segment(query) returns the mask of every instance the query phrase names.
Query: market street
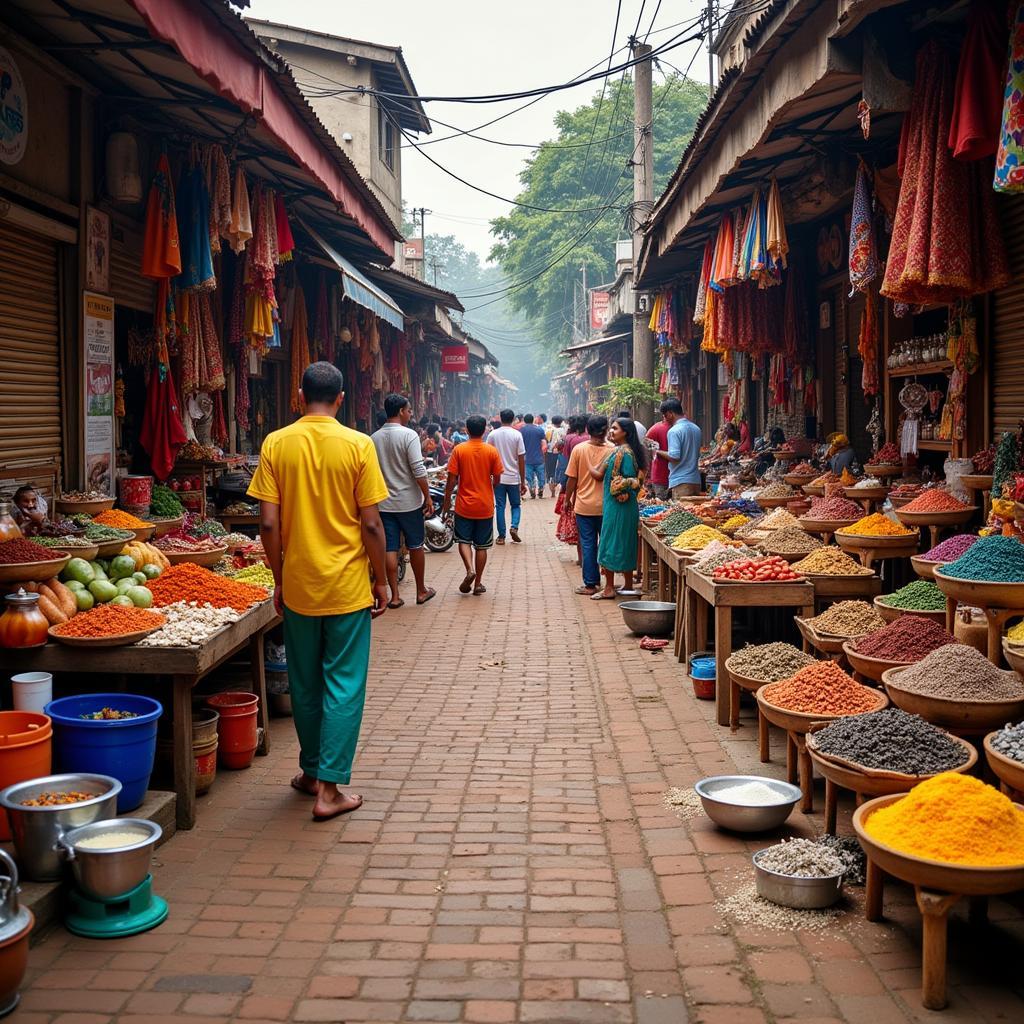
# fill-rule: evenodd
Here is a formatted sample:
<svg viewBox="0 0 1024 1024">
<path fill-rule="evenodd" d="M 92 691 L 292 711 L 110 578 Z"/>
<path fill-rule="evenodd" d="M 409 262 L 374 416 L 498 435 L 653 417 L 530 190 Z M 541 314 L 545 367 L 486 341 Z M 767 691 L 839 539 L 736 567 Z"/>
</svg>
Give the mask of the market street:
<svg viewBox="0 0 1024 1024">
<path fill-rule="evenodd" d="M 456 551 L 427 557 L 428 578 L 439 594 L 429 605 L 388 612 L 375 627 L 367 713 L 352 786 L 366 801 L 353 817 L 314 825 L 307 800 L 287 787 L 298 753 L 290 720 L 275 720 L 273 754 L 244 772 L 220 774 L 211 794 L 200 799 L 197 828 L 177 834 L 156 856 L 159 889 L 172 898 L 170 919 L 155 931 L 114 942 L 89 941 L 55 928 L 33 950 L 18 1023 L 202 1020 L 577 1022 L 748 1024 L 796 1019 L 874 1024 L 936 1019 L 920 1006 L 920 924 L 909 889 L 890 884 L 885 897 L 889 926 L 865 923 L 859 888 L 839 920 L 819 931 L 774 930 L 736 923 L 719 904 L 748 881 L 750 844 L 716 831 L 701 814 L 685 824 L 662 800 L 670 787 L 688 787 L 704 774 L 760 767 L 749 711 L 737 740 L 713 723 L 714 702 L 698 702 L 671 654 L 647 654 L 626 634 L 615 603 L 579 600 L 570 549 L 552 541 L 553 501 L 525 503 L 523 544 L 494 550 L 486 597 L 459 596 L 461 573 Z M 962 904 L 951 927 L 949 1022 L 1020 1020 L 1024 1002 L 1006 981 L 1018 977 L 1007 932 L 1022 937 L 1021 915 L 993 901 L 1000 938 L 972 944 Z M 810 820 L 794 814 L 797 830 L 821 829 L 821 811 Z"/>
</svg>

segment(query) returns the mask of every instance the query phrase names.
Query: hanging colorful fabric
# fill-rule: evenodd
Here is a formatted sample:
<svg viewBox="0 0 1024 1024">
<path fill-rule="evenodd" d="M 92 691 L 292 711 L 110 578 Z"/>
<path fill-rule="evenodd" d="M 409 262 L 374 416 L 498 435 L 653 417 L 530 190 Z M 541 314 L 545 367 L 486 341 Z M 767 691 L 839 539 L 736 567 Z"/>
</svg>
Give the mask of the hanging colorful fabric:
<svg viewBox="0 0 1024 1024">
<path fill-rule="evenodd" d="M 708 287 L 713 267 L 715 248 L 715 242 L 709 237 L 705 245 L 694 305 L 693 322 L 697 324 L 703 324 L 704 320 Z"/>
<path fill-rule="evenodd" d="M 878 262 L 872 209 L 871 192 L 867 169 L 861 160 L 857 171 L 851 219 L 849 249 L 849 271 L 851 284 L 855 290 L 865 291 L 878 274 L 879 267 Z"/>
<path fill-rule="evenodd" d="M 209 227 L 210 199 L 201 167 L 194 165 L 183 173 L 179 189 L 180 222 L 179 226 L 182 257 L 182 272 L 175 285 L 182 290 L 211 290 L 217 287 L 210 248 Z"/>
<path fill-rule="evenodd" d="M 1000 135 L 1000 115 L 1002 110 L 1006 80 L 1007 28 L 1006 3 L 1001 0 L 973 0 L 967 19 L 967 30 L 959 58 L 952 116 L 949 130 L 948 145 L 955 159 L 968 161 L 990 156 L 996 152 Z"/>
<path fill-rule="evenodd" d="M 307 311 L 302 286 L 296 285 L 295 305 L 291 341 L 290 407 L 292 412 L 302 413 L 302 404 L 299 394 L 303 373 L 311 361 L 309 350 Z"/>
<path fill-rule="evenodd" d="M 876 294 L 874 289 L 868 288 L 865 297 L 865 306 L 862 312 L 858 342 L 858 352 L 863 362 L 861 389 L 866 397 L 879 394 L 878 351 L 878 324 Z"/>
<path fill-rule="evenodd" d="M 286 211 L 283 196 L 278 193 L 274 198 L 275 216 L 279 262 L 291 261 L 295 244 Z"/>
<path fill-rule="evenodd" d="M 1010 35 L 1001 125 L 999 135 L 993 187 L 998 192 L 1024 192 L 1024 0 L 1017 4 Z"/>
<path fill-rule="evenodd" d="M 767 201 L 766 224 L 766 245 L 770 260 L 771 269 L 778 272 L 786 268 L 789 246 L 785 223 L 781 194 L 776 179 L 772 177 Z"/>
<path fill-rule="evenodd" d="M 235 170 L 229 226 L 225 236 L 229 242 L 234 253 L 240 254 L 245 250 L 247 242 L 252 238 L 253 233 L 251 211 L 247 184 L 242 166 L 238 164 Z"/>
<path fill-rule="evenodd" d="M 221 238 L 226 237 L 231 224 L 231 198 L 230 175 L 226 158 L 220 145 L 210 145 L 206 152 L 206 179 L 210 197 L 209 222 L 209 237 L 211 253 L 221 253 Z"/>
<path fill-rule="evenodd" d="M 158 160 L 147 203 L 141 272 L 146 278 L 165 279 L 178 275 L 182 268 L 174 192 L 167 155 L 162 153 Z"/>
</svg>

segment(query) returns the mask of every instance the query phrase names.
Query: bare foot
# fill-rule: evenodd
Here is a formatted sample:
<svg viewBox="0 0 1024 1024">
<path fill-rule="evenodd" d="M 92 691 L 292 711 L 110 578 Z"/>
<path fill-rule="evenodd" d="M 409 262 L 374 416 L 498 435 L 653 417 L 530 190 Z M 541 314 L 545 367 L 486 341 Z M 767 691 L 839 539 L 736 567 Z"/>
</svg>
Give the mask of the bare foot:
<svg viewBox="0 0 1024 1024">
<path fill-rule="evenodd" d="M 303 772 L 301 772 L 290 780 L 290 784 L 293 789 L 310 796 L 317 796 L 318 792 L 318 782 L 314 777 L 310 776 Z"/>
<path fill-rule="evenodd" d="M 343 814 L 349 813 L 357 809 L 363 804 L 362 796 L 337 791 L 335 798 L 329 798 L 323 794 L 319 795 L 313 809 L 313 818 L 317 821 L 326 821 Z"/>
</svg>

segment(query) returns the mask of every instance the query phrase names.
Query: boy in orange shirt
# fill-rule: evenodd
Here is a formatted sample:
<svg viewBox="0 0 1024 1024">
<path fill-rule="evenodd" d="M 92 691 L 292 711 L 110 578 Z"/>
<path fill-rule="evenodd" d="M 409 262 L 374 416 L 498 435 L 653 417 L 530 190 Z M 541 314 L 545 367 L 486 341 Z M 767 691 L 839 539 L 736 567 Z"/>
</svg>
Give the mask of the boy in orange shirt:
<svg viewBox="0 0 1024 1024">
<path fill-rule="evenodd" d="M 452 494 L 457 482 L 459 490 L 455 500 L 454 533 L 467 574 L 459 587 L 460 593 L 480 595 L 486 592 L 482 579 L 487 559 L 487 549 L 493 545 L 494 490 L 505 470 L 501 457 L 495 448 L 484 443 L 483 436 L 487 424 L 483 416 L 475 415 L 467 417 L 466 424 L 469 440 L 454 447 L 447 465 L 447 479 L 443 505 L 444 512 L 450 508 Z"/>
</svg>

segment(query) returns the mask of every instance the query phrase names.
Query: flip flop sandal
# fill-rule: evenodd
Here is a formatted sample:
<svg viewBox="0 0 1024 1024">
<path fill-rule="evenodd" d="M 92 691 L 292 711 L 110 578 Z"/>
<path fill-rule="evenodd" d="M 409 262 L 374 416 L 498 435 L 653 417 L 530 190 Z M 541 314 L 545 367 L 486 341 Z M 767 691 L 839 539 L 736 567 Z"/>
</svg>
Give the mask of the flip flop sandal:
<svg viewBox="0 0 1024 1024">
<path fill-rule="evenodd" d="M 615 594 L 611 595 L 605 594 L 603 591 L 592 594 L 590 599 L 595 601 L 606 600 L 615 600 L 616 596 Z"/>
<path fill-rule="evenodd" d="M 467 574 L 463 581 L 458 588 L 460 593 L 465 594 L 469 594 L 472 588 L 473 583 L 476 578 L 475 572 Z"/>
<path fill-rule="evenodd" d="M 637 590 L 633 589 L 628 590 L 619 588 L 616 592 L 619 596 L 628 597 L 637 597 L 641 596 L 641 592 Z"/>
<path fill-rule="evenodd" d="M 474 588 L 473 591 L 474 596 L 479 596 L 487 592 L 485 586 L 481 585 Z"/>
<path fill-rule="evenodd" d="M 417 597 L 416 604 L 418 605 L 422 605 L 426 603 L 436 596 L 436 592 L 433 588 L 429 588 L 429 591 L 426 596 L 421 599 Z"/>
<path fill-rule="evenodd" d="M 387 604 L 387 608 L 392 609 L 397 609 L 405 605 L 404 599 L 400 599 L 396 602 L 390 602 Z"/>
<path fill-rule="evenodd" d="M 322 815 L 312 814 L 313 820 L 317 822 L 326 822 L 342 815 L 347 814 L 359 809 L 363 803 L 363 797 L 358 797 L 356 802 L 353 806 L 339 809 L 327 815 Z"/>
<path fill-rule="evenodd" d="M 575 588 L 574 593 L 580 596 L 591 596 L 597 592 L 595 588 L 590 588 L 583 586 Z"/>
<path fill-rule="evenodd" d="M 315 788 L 312 792 L 300 784 L 299 780 L 303 777 L 301 774 L 293 777 L 289 783 L 292 788 L 304 795 L 316 797 L 317 793 Z"/>
</svg>

